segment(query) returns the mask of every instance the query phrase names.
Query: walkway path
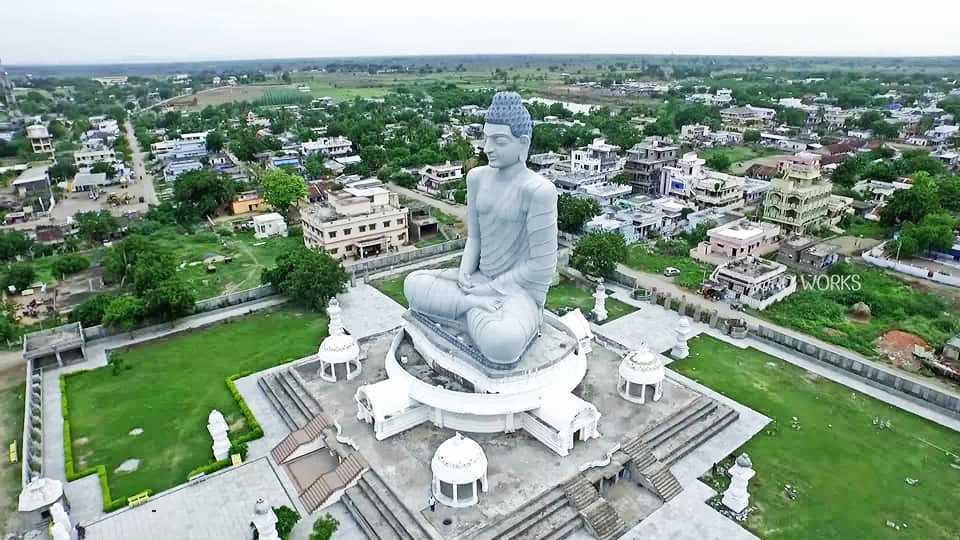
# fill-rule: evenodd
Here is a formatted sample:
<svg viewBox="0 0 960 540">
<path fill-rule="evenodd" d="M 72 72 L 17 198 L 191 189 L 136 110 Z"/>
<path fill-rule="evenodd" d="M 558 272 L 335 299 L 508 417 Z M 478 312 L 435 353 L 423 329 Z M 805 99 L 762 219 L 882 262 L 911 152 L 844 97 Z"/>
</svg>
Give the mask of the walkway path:
<svg viewBox="0 0 960 540">
<path fill-rule="evenodd" d="M 257 301 L 192 316 L 176 321 L 176 325 L 140 335 L 132 339 L 128 333 L 88 342 L 86 349 L 86 360 L 60 368 L 43 370 L 43 452 L 44 476 L 66 482 L 63 428 L 64 419 L 62 415 L 61 400 L 60 376 L 67 373 L 94 369 L 107 365 L 106 351 L 158 338 L 187 329 L 202 327 L 220 321 L 244 315 L 251 312 L 273 307 L 284 303 L 288 299 L 280 297 L 270 297 Z M 93 475 L 66 484 L 65 489 L 72 506 L 71 514 L 77 522 L 86 522 L 102 516 L 102 499 L 98 477 Z"/>
<path fill-rule="evenodd" d="M 142 184 L 142 193 L 148 205 L 158 205 L 159 201 L 154 188 L 154 179 L 147 171 L 145 165 L 145 153 L 141 148 L 139 142 L 135 136 L 132 124 L 128 117 L 124 125 L 125 132 L 132 152 L 134 175 L 138 183 Z"/>
</svg>

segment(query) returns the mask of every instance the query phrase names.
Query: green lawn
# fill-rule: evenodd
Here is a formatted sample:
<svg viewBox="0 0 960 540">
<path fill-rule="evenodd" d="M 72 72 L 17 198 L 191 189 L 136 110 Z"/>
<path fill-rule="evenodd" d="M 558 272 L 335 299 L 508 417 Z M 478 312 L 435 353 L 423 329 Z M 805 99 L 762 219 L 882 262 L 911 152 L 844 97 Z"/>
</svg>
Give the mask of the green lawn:
<svg viewBox="0 0 960 540">
<path fill-rule="evenodd" d="M 757 315 L 777 324 L 795 329 L 818 338 L 856 351 L 867 356 L 876 356 L 875 340 L 890 330 L 900 330 L 918 335 L 936 348 L 960 331 L 960 306 L 945 297 L 922 291 L 877 269 L 858 264 L 841 263 L 830 269 L 830 275 L 850 276 L 843 287 L 801 290 Z M 869 322 L 856 321 L 848 317 L 849 309 L 860 300 L 871 307 L 872 317 Z M 853 281 L 855 275 L 860 285 Z"/>
<path fill-rule="evenodd" d="M 0 428 L 4 436 L 2 443 L 4 451 L 4 456 L 0 465 L 0 489 L 3 493 L 0 497 L 6 504 L 0 507 L 0 523 L 6 523 L 8 518 L 17 511 L 17 500 L 21 487 L 21 465 L 23 454 L 22 439 L 23 421 L 25 402 L 25 382 L 0 390 L 0 418 L 3 422 L 3 428 Z M 14 464 L 9 463 L 6 454 L 9 444 L 14 441 L 18 443 L 18 462 Z"/>
<path fill-rule="evenodd" d="M 846 235 L 858 237 L 872 238 L 882 240 L 889 238 L 892 233 L 892 229 L 882 225 L 878 222 L 868 220 L 858 217 L 852 217 L 845 220 L 840 226 L 845 229 Z"/>
<path fill-rule="evenodd" d="M 223 237 L 222 245 L 215 233 L 208 231 L 197 232 L 193 234 L 182 234 L 170 227 L 151 234 L 150 238 L 171 250 L 178 265 L 186 263 L 184 267 L 178 271 L 193 285 L 199 299 L 213 297 L 227 292 L 241 290 L 261 285 L 260 275 L 264 269 L 273 265 L 276 258 L 289 246 L 303 243 L 302 237 L 295 235 L 286 238 L 278 237 L 257 241 L 250 232 Z M 230 263 L 217 263 L 215 272 L 208 273 L 204 264 L 191 264 L 216 255 L 231 256 L 234 260 Z"/>
<path fill-rule="evenodd" d="M 667 267 L 673 267 L 680 270 L 680 274 L 674 278 L 674 283 L 684 288 L 698 291 L 705 277 L 709 277 L 714 268 L 713 265 L 699 262 L 687 256 L 668 255 L 661 253 L 655 248 L 650 248 L 643 245 L 637 244 L 629 247 L 627 258 L 623 263 L 636 270 L 661 275 Z"/>
<path fill-rule="evenodd" d="M 888 539 L 911 538 L 938 539 L 957 538 L 960 532 L 956 511 L 960 473 L 960 434 L 827 380 L 754 349 L 742 350 L 703 334 L 690 342 L 691 357 L 671 364 L 673 369 L 775 420 L 737 452 L 748 452 L 757 474 L 750 483 L 751 505 L 758 508 L 747 519 L 746 526 L 763 539 Z M 796 486 L 799 495 L 793 501 L 784 494 L 784 485 Z M 891 424 L 887 430 L 874 425 L 875 418 Z M 888 520 L 902 526 L 899 531 L 885 525 Z M 915 486 L 908 485 L 907 478 L 920 480 Z"/>
<path fill-rule="evenodd" d="M 409 273 L 404 273 L 372 282 L 371 285 L 399 304 L 405 307 L 409 307 L 403 291 L 403 284 L 406 277 Z"/>
<path fill-rule="evenodd" d="M 314 353 L 326 332 L 326 319 L 317 313 L 286 309 L 249 315 L 234 321 L 153 342 L 114 354 L 123 361 L 124 370 L 115 377 L 110 366 L 66 377 L 75 469 L 79 471 L 102 464 L 106 467 L 113 499 L 125 498 L 149 488 L 155 493 L 183 483 L 192 469 L 212 462 L 211 440 L 205 426 L 211 409 L 221 410 L 232 429 L 231 436 L 241 435 L 245 430 L 243 414 L 225 383 L 227 377 L 245 371 L 258 371 Z M 141 460 L 138 471 L 121 475 L 113 471 L 124 461 L 132 458 Z M 145 432 L 138 437 L 127 434 L 134 428 L 142 428 Z"/>
<path fill-rule="evenodd" d="M 556 312 L 563 308 L 570 309 L 579 308 L 584 315 L 592 311 L 596 300 L 592 297 L 593 291 L 582 288 L 571 280 L 564 278 L 557 284 L 549 289 L 546 302 L 547 309 Z M 608 315 L 608 322 L 636 311 L 637 308 L 614 298 L 607 298 L 605 305 Z"/>
<path fill-rule="evenodd" d="M 700 157 L 704 159 L 708 159 L 712 156 L 719 154 L 725 154 L 730 160 L 732 167 L 740 162 L 759 157 L 780 153 L 779 151 L 767 148 L 747 146 L 724 146 L 722 147 L 717 147 L 705 150 Z"/>
</svg>

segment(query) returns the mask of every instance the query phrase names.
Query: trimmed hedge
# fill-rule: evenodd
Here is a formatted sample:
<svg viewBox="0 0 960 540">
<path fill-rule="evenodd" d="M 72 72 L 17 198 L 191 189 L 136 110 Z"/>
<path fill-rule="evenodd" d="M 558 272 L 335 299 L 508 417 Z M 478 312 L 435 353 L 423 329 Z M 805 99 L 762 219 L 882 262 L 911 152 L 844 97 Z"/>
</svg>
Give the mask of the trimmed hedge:
<svg viewBox="0 0 960 540">
<path fill-rule="evenodd" d="M 239 405 L 249 431 L 231 440 L 233 444 L 249 442 L 263 437 L 263 430 L 259 423 L 236 387 L 235 380 L 245 377 L 253 373 L 249 371 L 246 371 L 229 376 L 225 381 L 232 395 Z"/>
<path fill-rule="evenodd" d="M 199 474 L 211 474 L 228 467 L 232 464 L 231 459 L 230 458 L 213 462 L 196 468 L 190 471 L 187 477 L 188 479 Z"/>
</svg>

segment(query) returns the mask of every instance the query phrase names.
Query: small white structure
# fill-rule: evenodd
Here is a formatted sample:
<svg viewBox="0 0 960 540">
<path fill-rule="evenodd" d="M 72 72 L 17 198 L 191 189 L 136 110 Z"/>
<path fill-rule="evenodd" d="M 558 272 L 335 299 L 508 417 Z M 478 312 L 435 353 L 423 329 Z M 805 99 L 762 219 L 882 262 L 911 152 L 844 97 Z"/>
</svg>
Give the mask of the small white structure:
<svg viewBox="0 0 960 540">
<path fill-rule="evenodd" d="M 51 536 L 52 540 L 74 540 L 72 536 L 70 531 L 62 524 L 58 522 L 54 522 L 50 527 L 49 531 Z"/>
<path fill-rule="evenodd" d="M 676 359 L 685 359 L 689 354 L 689 348 L 687 342 L 692 332 L 689 318 L 684 316 L 680 318 L 676 331 L 676 341 L 670 352 L 671 356 Z"/>
<path fill-rule="evenodd" d="M 658 355 L 652 352 L 644 342 L 638 349 L 625 355 L 619 367 L 618 386 L 618 392 L 621 397 L 633 403 L 644 404 L 648 398 L 654 401 L 659 401 L 662 395 L 665 372 L 663 364 Z"/>
<path fill-rule="evenodd" d="M 595 299 L 595 305 L 593 309 L 593 313 L 597 322 L 603 322 L 608 318 L 608 314 L 605 308 L 605 301 L 607 297 L 606 291 L 603 282 L 602 278 L 598 281 L 596 289 L 593 295 Z"/>
<path fill-rule="evenodd" d="M 286 237 L 288 234 L 287 225 L 281 215 L 277 213 L 267 213 L 269 214 L 258 215 L 253 217 L 254 231 L 255 238 L 260 239 L 276 236 L 281 236 Z"/>
<path fill-rule="evenodd" d="M 220 461 L 228 458 L 231 445 L 228 436 L 229 428 L 222 414 L 218 410 L 214 409 L 210 413 L 208 417 L 208 431 L 213 440 L 212 450 L 216 460 Z"/>
<path fill-rule="evenodd" d="M 342 310 L 336 298 L 330 298 L 327 310 L 329 318 L 329 336 L 322 341 L 317 354 L 320 366 L 318 372 L 319 377 L 329 382 L 336 382 L 340 380 L 351 380 L 360 374 L 361 370 L 360 355 L 360 349 L 354 337 L 346 333 L 342 322 L 341 315 Z"/>
<path fill-rule="evenodd" d="M 431 464 L 433 474 L 432 489 L 434 496 L 439 503 L 452 507 L 459 508 L 475 505 L 479 502 L 479 491 L 488 491 L 487 468 L 488 464 L 486 456 L 479 444 L 469 438 L 464 437 L 458 432 L 455 436 L 442 443 L 435 452 Z"/>
<path fill-rule="evenodd" d="M 55 540 L 59 540 L 61 537 L 66 540 L 74 540 L 75 532 L 68 515 L 61 502 L 55 502 L 50 508 L 50 513 L 54 523 L 51 529 L 51 534 Z"/>
<path fill-rule="evenodd" d="M 737 458 L 734 465 L 728 471 L 731 476 L 731 482 L 728 488 L 724 493 L 722 500 L 723 505 L 737 513 L 741 513 L 747 508 L 749 501 L 749 494 L 747 488 L 749 480 L 757 473 L 752 468 L 752 463 L 748 456 L 745 452 Z"/>
<path fill-rule="evenodd" d="M 48 478 L 38 477 L 31 481 L 22 491 L 19 496 L 18 503 L 18 511 L 24 513 L 35 513 L 38 518 L 46 518 L 45 514 L 51 511 L 51 507 L 56 503 L 67 504 L 64 496 L 63 485 L 60 481 Z"/>
<path fill-rule="evenodd" d="M 279 540 L 279 536 L 276 528 L 277 518 L 271 507 L 261 498 L 256 502 L 254 510 L 254 516 L 252 522 L 258 533 L 259 540 Z"/>
<path fill-rule="evenodd" d="M 571 330 L 578 342 L 582 355 L 592 351 L 592 341 L 594 337 L 589 321 L 584 316 L 578 307 L 559 318 L 562 323 Z"/>
</svg>

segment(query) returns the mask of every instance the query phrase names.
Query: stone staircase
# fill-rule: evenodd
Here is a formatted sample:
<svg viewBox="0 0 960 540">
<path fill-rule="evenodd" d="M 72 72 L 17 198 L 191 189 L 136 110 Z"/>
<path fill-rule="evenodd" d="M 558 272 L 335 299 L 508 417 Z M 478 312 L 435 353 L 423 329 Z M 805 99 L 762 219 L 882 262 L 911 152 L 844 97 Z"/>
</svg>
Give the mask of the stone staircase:
<svg viewBox="0 0 960 540">
<path fill-rule="evenodd" d="M 627 532 L 627 526 L 613 507 L 603 498 L 599 494 L 596 488 L 581 474 L 577 474 L 574 478 L 564 484 L 563 490 L 570 503 L 581 515 L 586 525 L 596 537 L 602 540 L 612 540 L 618 538 Z"/>
<path fill-rule="evenodd" d="M 365 461 L 357 454 L 350 454 L 336 468 L 321 476 L 300 495 L 300 500 L 310 514 L 325 504 L 332 495 L 348 486 L 369 469 Z"/>
<path fill-rule="evenodd" d="M 271 454 L 275 461 L 279 464 L 285 461 L 302 445 L 313 441 L 323 436 L 323 430 L 332 425 L 326 415 L 320 414 L 311 419 L 302 429 L 293 431 L 271 450 Z"/>
<path fill-rule="evenodd" d="M 478 540 L 513 540 L 517 539 L 556 540 L 566 538 L 583 526 L 583 520 L 579 512 L 571 504 L 561 486 L 556 486 L 545 491 L 530 500 L 521 507 L 480 532 L 474 537 Z"/>
<path fill-rule="evenodd" d="M 304 387 L 302 382 L 292 369 L 288 368 L 273 374 L 264 375 L 258 379 L 258 385 L 279 414 L 290 430 L 302 429 L 313 418 L 322 413 L 322 408 Z"/>
<path fill-rule="evenodd" d="M 432 538 L 430 534 L 414 513 L 409 510 L 375 471 L 367 470 L 354 485 L 345 490 L 341 500 L 368 537 L 374 540 L 416 540 Z"/>
</svg>

